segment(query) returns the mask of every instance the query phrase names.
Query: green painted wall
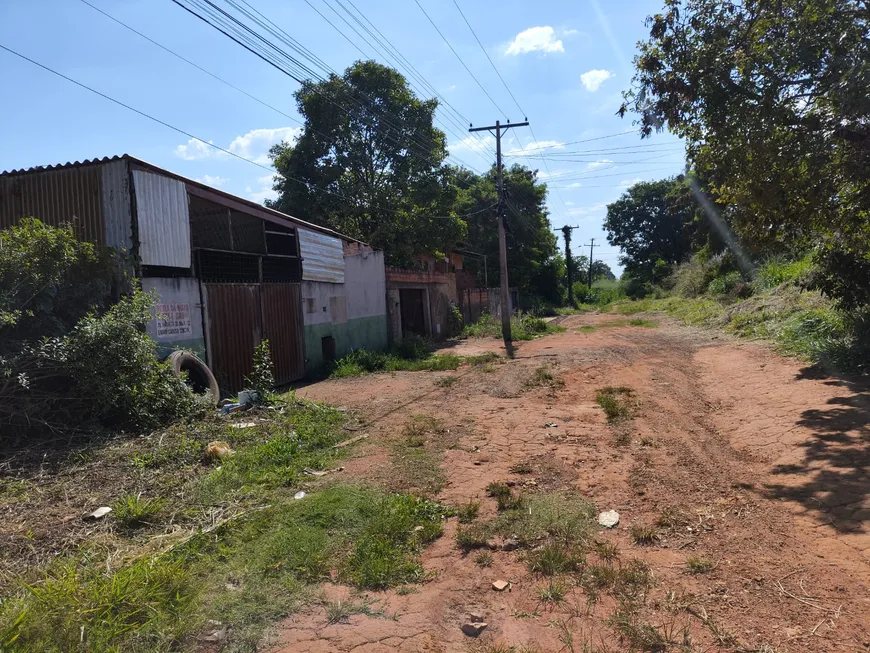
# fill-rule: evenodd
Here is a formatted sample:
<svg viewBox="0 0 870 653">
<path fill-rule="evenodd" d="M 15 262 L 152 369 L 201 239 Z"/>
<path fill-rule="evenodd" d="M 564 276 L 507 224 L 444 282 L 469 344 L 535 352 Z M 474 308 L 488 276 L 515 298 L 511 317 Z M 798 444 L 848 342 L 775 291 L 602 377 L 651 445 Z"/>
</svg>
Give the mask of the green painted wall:
<svg viewBox="0 0 870 653">
<path fill-rule="evenodd" d="M 384 350 L 388 347 L 387 326 L 387 315 L 378 316 L 349 319 L 345 324 L 333 324 L 329 323 L 308 325 L 304 326 L 305 348 L 307 361 L 305 370 L 309 373 L 319 370 L 323 366 L 321 338 L 332 335 L 336 342 L 336 356 L 340 358 L 354 350 L 363 349 L 374 351 Z"/>
</svg>

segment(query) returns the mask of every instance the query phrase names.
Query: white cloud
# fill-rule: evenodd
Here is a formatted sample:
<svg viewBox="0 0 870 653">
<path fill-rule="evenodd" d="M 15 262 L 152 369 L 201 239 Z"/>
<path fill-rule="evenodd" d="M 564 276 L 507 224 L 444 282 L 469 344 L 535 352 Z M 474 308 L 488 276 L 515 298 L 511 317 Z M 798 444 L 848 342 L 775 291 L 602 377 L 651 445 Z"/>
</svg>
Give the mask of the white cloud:
<svg viewBox="0 0 870 653">
<path fill-rule="evenodd" d="M 185 160 L 199 160 L 215 156 L 225 156 L 225 154 L 214 148 L 202 141 L 191 138 L 185 144 L 176 146 L 175 155 Z"/>
<path fill-rule="evenodd" d="M 206 174 L 199 177 L 195 178 L 195 180 L 201 183 L 217 188 L 222 186 L 231 180 L 224 177 L 218 176 L 214 176 Z"/>
<path fill-rule="evenodd" d="M 596 214 L 599 214 L 605 211 L 607 207 L 607 203 L 601 203 L 589 206 L 571 209 L 567 212 L 568 215 L 581 217 L 584 216 L 592 216 Z"/>
<path fill-rule="evenodd" d="M 278 196 L 278 192 L 272 189 L 276 176 L 274 173 L 260 177 L 256 180 L 257 186 L 253 187 L 249 185 L 245 189 L 248 199 L 262 204 L 266 199 L 275 200 Z"/>
<path fill-rule="evenodd" d="M 571 36 L 575 35 L 579 33 L 579 30 L 575 29 L 567 29 L 563 31 L 562 35 L 565 36 Z"/>
<path fill-rule="evenodd" d="M 581 76 L 581 81 L 588 92 L 596 92 L 603 83 L 608 79 L 614 76 L 612 72 L 602 69 L 596 69 L 585 72 Z"/>
<path fill-rule="evenodd" d="M 272 129 L 266 128 L 255 129 L 241 136 L 237 136 L 230 144 L 227 149 L 231 152 L 262 165 L 269 165 L 271 161 L 268 156 L 268 151 L 273 145 L 286 141 L 292 144 L 302 132 L 302 128 L 290 127 Z"/>
<path fill-rule="evenodd" d="M 519 33 L 509 45 L 504 53 L 507 55 L 518 55 L 538 51 L 543 53 L 564 52 L 564 48 L 561 40 L 556 39 L 556 33 L 552 26 L 540 26 L 527 29 Z"/>
<path fill-rule="evenodd" d="M 586 170 L 589 171 L 595 170 L 607 166 L 613 162 L 612 160 L 602 159 L 603 160 L 598 160 L 590 163 L 586 165 Z"/>
<path fill-rule="evenodd" d="M 543 141 L 531 142 L 527 145 L 522 147 L 509 150 L 505 152 L 505 155 L 510 156 L 524 156 L 533 154 L 535 155 L 548 149 L 563 149 L 565 143 L 553 140 L 549 140 L 547 141 Z"/>
<path fill-rule="evenodd" d="M 640 178 L 636 178 L 631 180 L 624 180 L 619 183 L 618 188 L 628 188 L 644 180 Z"/>
<path fill-rule="evenodd" d="M 583 186 L 583 184 L 579 182 L 574 182 L 570 184 L 567 185 L 562 188 L 571 189 L 579 188 Z"/>
<path fill-rule="evenodd" d="M 232 153 L 262 165 L 269 165 L 271 162 L 268 156 L 269 149 L 274 145 L 284 141 L 294 143 L 303 129 L 294 127 L 280 127 L 278 128 L 263 128 L 255 129 L 233 139 L 225 149 Z M 175 154 L 180 158 L 187 160 L 200 160 L 210 158 L 226 158 L 227 154 L 201 141 L 194 139 L 189 139 L 187 143 L 176 147 Z"/>
</svg>

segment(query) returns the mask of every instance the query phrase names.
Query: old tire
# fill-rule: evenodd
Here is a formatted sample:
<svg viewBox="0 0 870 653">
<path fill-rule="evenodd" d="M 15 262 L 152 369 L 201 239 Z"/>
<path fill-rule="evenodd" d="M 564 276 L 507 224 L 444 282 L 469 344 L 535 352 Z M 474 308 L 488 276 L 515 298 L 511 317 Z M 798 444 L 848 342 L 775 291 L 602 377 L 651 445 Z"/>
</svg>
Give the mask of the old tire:
<svg viewBox="0 0 870 653">
<path fill-rule="evenodd" d="M 176 377 L 181 377 L 182 373 L 187 373 L 187 382 L 193 389 L 195 393 L 203 395 L 209 392 L 215 404 L 220 396 L 218 384 L 213 374 L 207 365 L 194 355 L 186 351 L 176 350 L 169 355 L 167 360 L 173 373 Z"/>
</svg>

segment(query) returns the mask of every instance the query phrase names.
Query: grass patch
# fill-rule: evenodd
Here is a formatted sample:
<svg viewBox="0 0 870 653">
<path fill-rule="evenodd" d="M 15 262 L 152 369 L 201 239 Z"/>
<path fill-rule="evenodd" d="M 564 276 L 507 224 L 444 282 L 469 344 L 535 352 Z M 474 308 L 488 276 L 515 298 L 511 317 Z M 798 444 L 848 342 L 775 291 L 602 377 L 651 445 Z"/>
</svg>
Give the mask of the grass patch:
<svg viewBox="0 0 870 653">
<path fill-rule="evenodd" d="M 513 510 L 519 509 L 523 504 L 523 498 L 519 495 L 514 495 L 510 487 L 503 483 L 492 482 L 487 487 L 487 491 L 488 495 L 496 499 L 498 511 Z"/>
<path fill-rule="evenodd" d="M 713 562 L 707 559 L 693 556 L 686 559 L 686 567 L 690 574 L 706 574 L 713 570 L 715 566 Z"/>
<path fill-rule="evenodd" d="M 466 554 L 472 550 L 483 548 L 487 546 L 488 535 L 487 530 L 483 525 L 477 524 L 473 524 L 468 526 L 460 526 L 457 530 L 456 538 L 458 547 Z"/>
<path fill-rule="evenodd" d="M 480 507 L 480 503 L 471 501 L 457 509 L 458 520 L 460 524 L 468 524 L 474 521 L 477 517 Z"/>
<path fill-rule="evenodd" d="M 572 491 L 563 491 L 529 496 L 525 500 L 525 509 L 502 512 L 488 527 L 491 533 L 515 538 L 522 547 L 529 548 L 551 541 L 557 541 L 574 545 L 581 545 L 588 541 L 595 529 L 596 515 L 594 505 Z"/>
<path fill-rule="evenodd" d="M 658 323 L 654 321 L 645 319 L 637 318 L 628 319 L 628 323 L 630 326 L 648 328 L 654 328 L 658 327 Z"/>
<path fill-rule="evenodd" d="M 450 433 L 439 420 L 426 415 L 414 415 L 409 418 L 399 436 L 392 442 L 391 469 L 386 481 L 391 489 L 412 493 L 427 497 L 433 497 L 443 488 L 446 478 L 441 467 L 444 451 L 455 444 L 458 439 L 458 434 Z"/>
<path fill-rule="evenodd" d="M 520 462 L 513 465 L 509 468 L 509 472 L 516 474 L 524 475 L 533 473 L 533 468 L 530 462 Z"/>
<path fill-rule="evenodd" d="M 656 528 L 651 526 L 631 525 L 629 528 L 629 535 L 632 541 L 636 544 L 644 546 L 650 546 L 656 543 L 659 538 Z"/>
<path fill-rule="evenodd" d="M 566 329 L 536 316 L 526 314 L 521 316 L 512 316 L 511 321 L 511 336 L 514 341 L 526 341 L 549 334 L 564 332 Z M 473 338 L 502 338 L 502 328 L 500 320 L 491 315 L 484 315 L 476 322 L 465 326 L 462 333 L 462 337 Z"/>
<path fill-rule="evenodd" d="M 547 365 L 541 365 L 535 369 L 531 376 L 523 382 L 524 388 L 529 389 L 539 387 L 548 387 L 554 389 L 558 389 L 564 387 L 564 380 L 554 376 Z"/>
<path fill-rule="evenodd" d="M 537 595 L 539 600 L 543 602 L 557 604 L 561 603 L 564 599 L 567 592 L 568 586 L 559 581 L 551 579 L 547 584 L 542 586 L 537 589 Z"/>
<path fill-rule="evenodd" d="M 480 551 L 475 555 L 474 560 L 475 564 L 482 568 L 487 568 L 492 566 L 494 560 L 491 551 Z"/>
<path fill-rule="evenodd" d="M 155 519 L 165 505 L 165 500 L 160 498 L 148 499 L 143 499 L 141 494 L 124 494 L 112 506 L 115 519 L 123 526 L 130 528 L 140 527 Z"/>
<path fill-rule="evenodd" d="M 619 549 L 617 544 L 606 541 L 596 541 L 594 548 L 595 552 L 601 560 L 607 564 L 613 564 L 619 557 Z"/>
<path fill-rule="evenodd" d="M 631 418 L 632 414 L 632 398 L 634 393 L 632 389 L 624 386 L 612 387 L 609 386 L 596 391 L 596 401 L 605 413 L 609 423 L 617 422 Z"/>
<path fill-rule="evenodd" d="M 591 333 L 596 331 L 597 330 L 595 326 L 587 325 L 585 325 L 578 328 L 578 332 L 583 333 Z"/>
<path fill-rule="evenodd" d="M 526 557 L 526 563 L 530 572 L 548 576 L 575 572 L 583 567 L 585 559 L 581 552 L 575 547 L 561 541 L 552 541 L 528 553 Z"/>
<path fill-rule="evenodd" d="M 373 617 L 383 617 L 385 613 L 383 608 L 375 608 L 372 600 L 351 600 L 343 601 L 339 600 L 337 601 L 326 601 L 324 605 L 327 617 L 327 622 L 329 625 L 342 623 L 349 623 L 349 617 L 360 614 Z"/>
<path fill-rule="evenodd" d="M 656 525 L 664 529 L 675 530 L 687 524 L 687 520 L 684 514 L 679 509 L 672 507 L 667 507 L 662 509 L 656 521 Z"/>
<path fill-rule="evenodd" d="M 434 383 L 437 387 L 446 388 L 451 387 L 459 381 L 459 378 L 455 376 L 446 376 L 436 380 Z"/>
</svg>

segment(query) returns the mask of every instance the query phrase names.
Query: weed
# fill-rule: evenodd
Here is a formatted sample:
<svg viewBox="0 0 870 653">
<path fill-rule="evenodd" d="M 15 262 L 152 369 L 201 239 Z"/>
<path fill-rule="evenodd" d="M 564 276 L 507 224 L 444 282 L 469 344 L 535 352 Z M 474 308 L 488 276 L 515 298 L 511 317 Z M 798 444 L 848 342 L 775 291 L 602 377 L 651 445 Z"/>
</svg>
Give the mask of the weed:
<svg viewBox="0 0 870 653">
<path fill-rule="evenodd" d="M 511 317 L 511 331 L 513 339 L 518 341 L 531 340 L 542 335 L 564 332 L 565 329 L 540 318 L 529 315 Z M 474 338 L 502 338 L 501 322 L 491 315 L 487 314 L 482 317 L 475 323 L 466 325 L 463 330 L 463 336 Z"/>
<path fill-rule="evenodd" d="M 484 352 L 484 353 L 468 356 L 464 358 L 465 362 L 472 366 L 480 366 L 491 363 L 501 361 L 501 357 L 497 354 L 493 352 Z"/>
<path fill-rule="evenodd" d="M 632 389 L 624 386 L 614 387 L 607 386 L 596 391 L 596 401 L 605 413 L 609 422 L 612 423 L 631 418 L 631 400 L 634 393 Z"/>
<path fill-rule="evenodd" d="M 632 525 L 629 528 L 629 535 L 632 541 L 636 544 L 646 546 L 654 544 L 659 538 L 657 531 L 654 527 L 650 526 Z"/>
<path fill-rule="evenodd" d="M 696 574 L 706 574 L 713 570 L 714 566 L 715 566 L 713 562 L 707 559 L 691 556 L 686 561 L 686 566 L 689 573 Z"/>
<path fill-rule="evenodd" d="M 165 504 L 165 500 L 159 498 L 153 499 L 142 499 L 141 494 L 127 494 L 120 497 L 112 506 L 114 516 L 117 521 L 124 526 L 132 528 L 142 526 L 146 524 L 160 512 Z"/>
<path fill-rule="evenodd" d="M 509 469 L 510 472 L 516 474 L 529 474 L 533 473 L 533 468 L 531 463 L 525 462 L 520 462 L 511 466 Z"/>
<path fill-rule="evenodd" d="M 511 490 L 509 486 L 504 483 L 498 482 L 490 482 L 486 489 L 488 496 L 495 498 L 510 496 Z"/>
<path fill-rule="evenodd" d="M 619 577 L 619 570 L 610 565 L 592 565 L 587 568 L 587 573 L 584 579 L 584 585 L 600 590 L 605 589 L 609 589 L 615 586 Z"/>
<path fill-rule="evenodd" d="M 593 505 L 574 492 L 566 491 L 535 495 L 526 498 L 524 510 L 504 511 L 488 526 L 493 533 L 513 537 L 524 547 L 531 547 L 546 541 L 556 541 L 577 546 L 588 540 L 595 527 L 595 510 Z"/>
<path fill-rule="evenodd" d="M 585 325 L 580 327 L 578 330 L 581 333 L 591 333 L 596 331 L 596 327 L 594 326 L 589 325 Z"/>
<path fill-rule="evenodd" d="M 651 438 L 646 436 L 639 437 L 639 445 L 646 447 L 655 447 L 655 441 Z"/>
<path fill-rule="evenodd" d="M 396 590 L 396 594 L 400 596 L 404 596 L 419 593 L 420 591 L 416 586 L 410 585 L 401 585 Z"/>
<path fill-rule="evenodd" d="M 619 551 L 618 546 L 614 543 L 606 541 L 595 541 L 595 552 L 601 560 L 608 564 L 611 564 L 619 558 Z"/>
<path fill-rule="evenodd" d="M 458 520 L 462 524 L 467 524 L 473 522 L 477 517 L 480 507 L 480 503 L 471 501 L 457 509 Z"/>
<path fill-rule="evenodd" d="M 495 371 L 495 367 L 491 364 L 485 364 L 481 366 L 480 367 L 481 372 L 488 373 L 492 373 Z"/>
<path fill-rule="evenodd" d="M 485 551 L 480 551 L 475 555 L 474 560 L 475 564 L 483 568 L 491 567 L 494 561 L 492 553 L 487 550 L 483 550 Z"/>
<path fill-rule="evenodd" d="M 564 387 L 564 381 L 554 376 L 546 365 L 542 365 L 535 369 L 534 374 L 524 382 L 524 387 L 528 388 L 543 387 L 549 387 L 555 389 Z"/>
<path fill-rule="evenodd" d="M 459 378 L 455 376 L 447 376 L 437 379 L 434 383 L 437 387 L 446 388 L 451 387 L 459 381 Z"/>
<path fill-rule="evenodd" d="M 637 614 L 626 606 L 622 606 L 608 618 L 608 622 L 620 636 L 621 640 L 627 643 L 632 651 L 643 651 L 651 653 L 663 653 L 667 650 L 668 642 L 656 628 L 650 624 L 639 620 Z"/>
<path fill-rule="evenodd" d="M 653 321 L 639 318 L 633 318 L 628 320 L 628 324 L 635 327 L 654 328 L 658 327 L 658 323 Z"/>
<path fill-rule="evenodd" d="M 624 600 L 634 600 L 644 595 L 653 585 L 653 579 L 651 571 L 648 564 L 640 560 L 635 559 L 619 567 L 617 571 L 613 592 L 615 596 Z"/>
<path fill-rule="evenodd" d="M 673 507 L 667 507 L 662 509 L 656 521 L 656 525 L 662 528 L 673 530 L 680 528 L 686 524 L 687 522 L 685 515 L 678 509 Z"/>
<path fill-rule="evenodd" d="M 383 608 L 373 609 L 373 602 L 369 600 L 357 601 L 350 600 L 346 601 L 337 600 L 339 601 L 326 601 L 325 604 L 328 624 L 349 623 L 349 616 L 362 614 L 367 616 L 376 617 L 384 616 L 384 612 Z"/>
<path fill-rule="evenodd" d="M 460 526 L 457 530 L 456 538 L 457 544 L 465 554 L 474 549 L 482 548 L 487 546 L 487 531 L 482 525 L 474 524 L 466 527 Z"/>
<path fill-rule="evenodd" d="M 564 599 L 568 588 L 564 583 L 551 579 L 547 584 L 542 586 L 537 589 L 537 594 L 540 601 L 556 604 L 561 603 Z"/>
<path fill-rule="evenodd" d="M 565 544 L 557 542 L 551 542 L 529 553 L 526 558 L 527 566 L 531 572 L 549 576 L 577 571 L 586 562 L 581 554 Z"/>
<path fill-rule="evenodd" d="M 497 497 L 497 507 L 500 512 L 517 510 L 523 507 L 524 499 L 521 495 L 516 495 L 509 493 L 506 495 L 501 495 Z"/>
<path fill-rule="evenodd" d="M 395 489 L 432 497 L 444 486 L 445 478 L 441 465 L 444 450 L 456 441 L 456 436 L 449 433 L 439 420 L 423 415 L 413 415 L 406 423 L 399 438 L 393 442 L 392 468 L 388 484 Z"/>
</svg>

